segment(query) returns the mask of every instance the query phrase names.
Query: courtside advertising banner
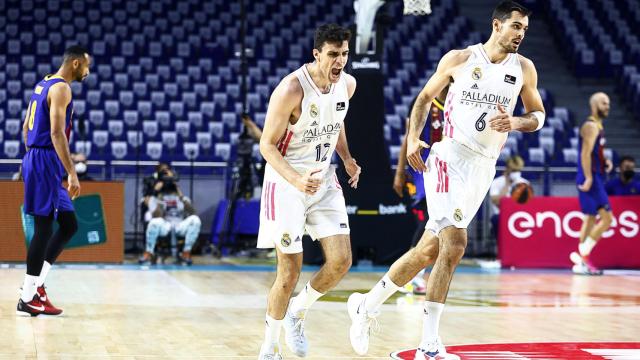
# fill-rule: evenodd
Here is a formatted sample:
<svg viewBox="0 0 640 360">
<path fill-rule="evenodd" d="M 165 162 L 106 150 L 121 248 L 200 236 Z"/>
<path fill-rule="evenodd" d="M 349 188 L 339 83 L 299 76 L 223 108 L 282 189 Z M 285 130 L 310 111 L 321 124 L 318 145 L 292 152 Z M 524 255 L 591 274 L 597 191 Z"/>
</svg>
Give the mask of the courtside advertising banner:
<svg viewBox="0 0 640 360">
<path fill-rule="evenodd" d="M 577 251 L 580 230 L 583 218 L 577 197 L 535 197 L 525 204 L 519 204 L 509 198 L 505 198 L 501 201 L 500 210 L 498 245 L 499 257 L 503 267 L 534 267 L 569 268 L 573 265 L 568 256 L 573 251 Z M 590 258 L 596 266 L 603 268 L 640 268 L 640 196 L 609 197 L 613 213 L 613 221 L 611 226 L 591 252 Z"/>
</svg>

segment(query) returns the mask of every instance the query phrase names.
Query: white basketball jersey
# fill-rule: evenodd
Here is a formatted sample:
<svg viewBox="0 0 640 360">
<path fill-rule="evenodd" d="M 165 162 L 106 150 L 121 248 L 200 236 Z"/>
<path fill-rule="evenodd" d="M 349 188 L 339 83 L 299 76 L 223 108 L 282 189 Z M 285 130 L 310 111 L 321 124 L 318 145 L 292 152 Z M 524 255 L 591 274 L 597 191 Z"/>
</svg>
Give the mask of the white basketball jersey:
<svg viewBox="0 0 640 360">
<path fill-rule="evenodd" d="M 497 64 L 491 63 L 481 44 L 477 44 L 469 47 L 472 53 L 463 67 L 454 74 L 454 81 L 449 89 L 444 109 L 445 125 L 443 134 L 487 157 L 497 159 L 509 133 L 500 133 L 490 128 L 488 121 L 499 112 L 496 104 L 500 103 L 507 113 L 512 115 L 523 84 L 523 75 L 517 53 L 511 53 L 501 62 Z"/>
<path fill-rule="evenodd" d="M 318 169 L 322 170 L 317 176 L 323 176 L 329 168 L 331 161 L 349 104 L 349 97 L 345 77 L 342 73 L 338 82 L 331 85 L 330 90 L 324 95 L 314 84 L 305 64 L 294 72 L 304 91 L 301 107 L 301 114 L 297 122 L 293 125 L 289 123 L 277 146 L 286 161 L 299 172 L 303 173 L 310 169 Z"/>
</svg>

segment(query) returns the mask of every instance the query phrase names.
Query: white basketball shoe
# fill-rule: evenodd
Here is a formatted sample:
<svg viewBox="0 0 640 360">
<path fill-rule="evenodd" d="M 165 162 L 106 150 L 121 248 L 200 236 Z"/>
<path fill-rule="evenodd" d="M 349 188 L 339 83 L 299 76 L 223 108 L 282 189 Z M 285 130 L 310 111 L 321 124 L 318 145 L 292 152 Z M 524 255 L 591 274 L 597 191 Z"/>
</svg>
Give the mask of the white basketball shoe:
<svg viewBox="0 0 640 360">
<path fill-rule="evenodd" d="M 282 356 L 279 351 L 279 346 L 276 342 L 271 344 L 263 344 L 261 348 L 258 360 L 283 360 Z"/>
<path fill-rule="evenodd" d="M 355 352 L 360 355 L 364 355 L 367 353 L 369 345 L 369 339 L 372 325 L 377 332 L 378 326 L 376 318 L 380 312 L 370 313 L 367 312 L 364 306 L 364 301 L 367 295 L 355 292 L 349 296 L 347 304 L 349 315 L 352 321 L 352 324 L 350 328 L 350 342 Z"/>
<path fill-rule="evenodd" d="M 459 356 L 452 354 L 448 354 L 439 336 L 436 341 L 431 343 L 421 343 L 416 351 L 415 355 L 414 360 L 458 360 L 461 358 Z"/>
<path fill-rule="evenodd" d="M 308 343 L 304 331 L 304 324 L 306 311 L 300 311 L 296 314 L 294 314 L 290 311 L 292 299 L 289 303 L 287 311 L 283 320 L 283 328 L 285 332 L 285 342 L 289 349 L 299 357 L 306 357 L 308 350 Z"/>
</svg>

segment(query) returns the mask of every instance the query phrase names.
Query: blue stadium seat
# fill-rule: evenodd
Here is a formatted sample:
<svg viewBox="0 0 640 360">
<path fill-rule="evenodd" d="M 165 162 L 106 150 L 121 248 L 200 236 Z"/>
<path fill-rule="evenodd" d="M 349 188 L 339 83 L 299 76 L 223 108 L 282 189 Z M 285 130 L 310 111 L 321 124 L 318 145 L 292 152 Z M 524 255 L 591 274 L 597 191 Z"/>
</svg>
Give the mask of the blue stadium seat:
<svg viewBox="0 0 640 360">
<path fill-rule="evenodd" d="M 151 92 L 151 101 L 156 108 L 158 108 L 162 109 L 166 108 L 166 97 L 165 92 L 159 91 L 155 91 Z"/>
<path fill-rule="evenodd" d="M 157 121 L 150 120 L 146 120 L 144 121 L 143 122 L 143 131 L 146 136 L 151 138 L 155 138 L 158 135 L 159 131 L 159 125 Z"/>
<path fill-rule="evenodd" d="M 577 164 L 578 154 L 577 149 L 573 148 L 566 148 L 562 150 L 563 154 L 563 159 L 565 163 L 570 164 Z"/>
<path fill-rule="evenodd" d="M 91 155 L 92 145 L 92 141 L 82 141 L 76 140 L 74 143 L 74 152 L 84 154 L 88 159 Z"/>
<path fill-rule="evenodd" d="M 185 112 L 184 105 L 182 102 L 176 101 L 171 101 L 169 105 L 169 110 L 171 114 L 175 117 L 179 119 L 181 119 L 185 117 Z"/>
<path fill-rule="evenodd" d="M 184 74 L 178 74 L 180 75 L 176 75 L 176 82 L 179 87 L 181 91 L 185 91 L 190 88 L 190 79 L 188 75 Z"/>
<path fill-rule="evenodd" d="M 20 114 L 22 109 L 22 101 L 20 100 L 9 100 L 8 103 L 7 109 L 9 117 L 19 117 Z"/>
<path fill-rule="evenodd" d="M 172 150 L 176 149 L 178 142 L 178 136 L 176 132 L 174 131 L 162 131 L 161 136 L 162 144 L 167 147 L 165 148 Z"/>
<path fill-rule="evenodd" d="M 179 89 L 176 83 L 167 83 L 163 85 L 164 91 L 165 94 L 171 99 L 177 99 L 177 98 L 179 94 Z"/>
<path fill-rule="evenodd" d="M 128 132 L 127 130 L 127 142 L 130 147 L 136 149 L 143 144 L 143 135 L 141 132 L 133 130 L 129 130 Z"/>
<path fill-rule="evenodd" d="M 123 159 L 127 156 L 128 152 L 128 150 L 127 143 L 123 141 L 112 141 L 110 144 L 111 150 L 111 154 L 113 158 L 119 160 Z"/>
<path fill-rule="evenodd" d="M 161 142 L 147 142 L 146 145 L 146 153 L 151 159 L 155 160 L 159 160 L 163 155 L 163 143 Z"/>
<path fill-rule="evenodd" d="M 544 149 L 540 148 L 529 148 L 528 150 L 528 154 L 529 162 L 533 165 L 543 165 L 545 162 L 545 154 Z"/>
<path fill-rule="evenodd" d="M 5 130 L 6 134 L 12 138 L 17 138 L 18 134 L 20 134 L 21 130 L 21 121 L 16 119 L 9 119 L 5 121 Z"/>
<path fill-rule="evenodd" d="M 192 92 L 183 92 L 182 95 L 182 102 L 186 105 L 187 109 L 191 110 L 195 110 L 197 107 L 197 103 L 198 105 L 196 94 Z"/>
<path fill-rule="evenodd" d="M 203 115 L 209 118 L 213 118 L 213 117 L 215 113 L 215 103 L 211 102 L 201 102 L 200 105 L 200 110 Z"/>
<path fill-rule="evenodd" d="M 191 125 L 188 121 L 176 121 L 175 124 L 175 130 L 178 135 L 183 139 L 190 139 Z"/>
<path fill-rule="evenodd" d="M 197 160 L 200 154 L 200 150 L 199 145 L 198 143 L 186 142 L 184 143 L 183 144 L 183 154 L 187 160 Z"/>
<path fill-rule="evenodd" d="M 105 111 L 110 117 L 111 118 L 116 118 L 120 116 L 120 109 L 119 102 L 116 100 L 109 100 L 105 101 Z"/>
<path fill-rule="evenodd" d="M 121 89 L 125 89 L 129 88 L 129 79 L 128 74 L 122 73 L 117 73 L 119 74 L 115 74 L 115 80 L 114 78 L 115 85 L 116 85 Z"/>
<path fill-rule="evenodd" d="M 208 151 L 212 146 L 212 134 L 209 132 L 197 132 L 196 135 L 196 140 L 197 142 L 203 150 Z"/>
<path fill-rule="evenodd" d="M 102 110 L 90 110 L 89 115 L 89 121 L 95 126 L 93 127 L 99 128 L 103 125 L 104 121 L 104 111 Z"/>
<path fill-rule="evenodd" d="M 127 126 L 128 128 L 132 128 L 137 126 L 138 122 L 138 112 L 133 110 L 125 110 L 123 114 L 124 118 L 124 122 Z"/>
<path fill-rule="evenodd" d="M 166 129 L 170 127 L 171 123 L 170 113 L 167 111 L 156 111 L 155 116 L 156 120 L 160 126 L 164 129 Z"/>
<path fill-rule="evenodd" d="M 150 101 L 138 101 L 137 105 L 138 109 L 138 111 L 143 118 L 148 118 L 151 116 L 152 112 L 152 105 Z"/>
<path fill-rule="evenodd" d="M 122 120 L 109 120 L 108 123 L 108 130 L 112 138 L 119 138 L 123 135 L 124 129 L 124 124 Z"/>
<path fill-rule="evenodd" d="M 231 153 L 231 144 L 227 143 L 216 143 L 214 152 L 215 156 L 224 161 L 228 161 L 230 157 Z"/>
<path fill-rule="evenodd" d="M 194 84 L 194 91 L 200 100 L 202 100 L 208 97 L 209 92 L 206 84 L 202 83 L 198 84 Z"/>
<path fill-rule="evenodd" d="M 202 128 L 204 123 L 203 121 L 203 117 L 201 112 L 193 111 L 188 113 L 188 119 L 191 124 L 197 129 L 198 129 Z"/>
<path fill-rule="evenodd" d="M 102 130 L 94 130 L 92 133 L 92 137 L 93 143 L 96 147 L 101 148 L 105 148 L 109 141 L 109 135 L 108 131 Z"/>
<path fill-rule="evenodd" d="M 20 153 L 20 145 L 21 147 L 20 141 L 16 140 L 5 140 L 4 143 L 4 154 L 9 158 L 17 158 Z"/>
<path fill-rule="evenodd" d="M 21 83 L 20 81 L 12 80 L 8 81 L 7 82 L 7 92 L 9 96 L 14 97 L 18 97 L 22 88 Z"/>
<path fill-rule="evenodd" d="M 127 109 L 131 109 L 133 107 L 134 101 L 134 97 L 133 92 L 129 91 L 121 91 L 119 95 L 119 100 L 123 107 Z"/>
<path fill-rule="evenodd" d="M 146 83 L 144 82 L 135 82 L 133 85 L 133 91 L 136 97 L 141 98 L 147 98 L 148 94 L 148 88 Z"/>
</svg>

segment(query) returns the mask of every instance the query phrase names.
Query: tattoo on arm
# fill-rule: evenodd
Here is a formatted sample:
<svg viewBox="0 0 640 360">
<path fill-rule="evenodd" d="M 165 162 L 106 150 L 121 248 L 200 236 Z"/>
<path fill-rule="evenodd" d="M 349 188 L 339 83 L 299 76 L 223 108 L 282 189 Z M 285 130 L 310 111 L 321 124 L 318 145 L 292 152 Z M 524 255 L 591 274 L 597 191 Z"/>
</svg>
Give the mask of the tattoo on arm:
<svg viewBox="0 0 640 360">
<path fill-rule="evenodd" d="M 422 101 L 419 97 L 414 105 L 413 110 L 411 114 L 410 125 L 410 129 L 409 133 L 413 136 L 417 136 L 421 133 L 424 128 L 426 122 L 427 112 L 428 111 L 427 107 L 428 103 Z"/>
</svg>

